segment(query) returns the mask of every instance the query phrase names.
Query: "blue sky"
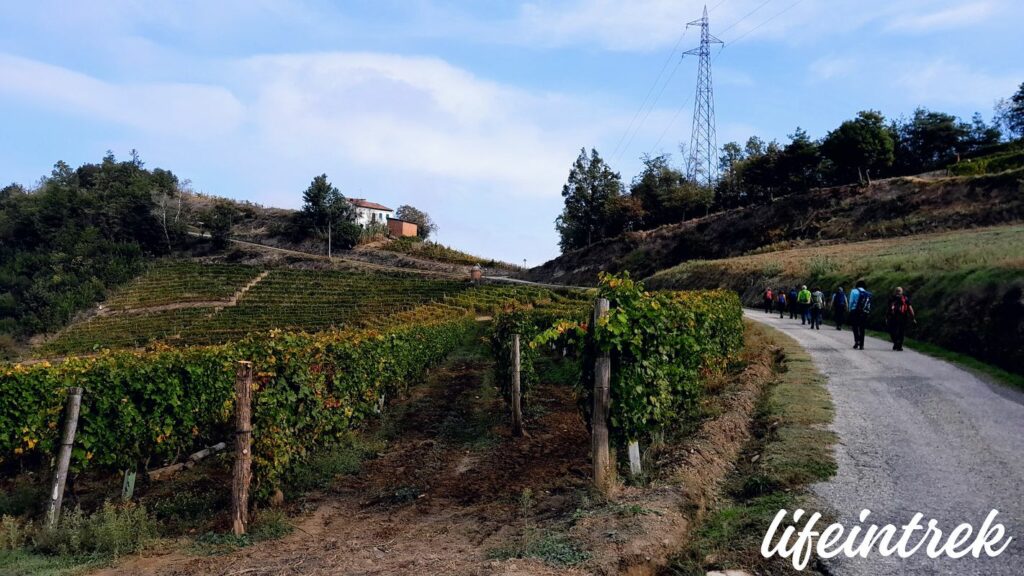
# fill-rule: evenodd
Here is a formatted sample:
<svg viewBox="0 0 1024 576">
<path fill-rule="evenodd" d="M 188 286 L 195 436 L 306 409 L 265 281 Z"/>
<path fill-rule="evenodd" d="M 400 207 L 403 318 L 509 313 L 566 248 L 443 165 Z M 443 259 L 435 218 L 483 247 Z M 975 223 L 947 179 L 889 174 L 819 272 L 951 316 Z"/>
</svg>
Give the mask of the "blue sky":
<svg viewBox="0 0 1024 576">
<path fill-rule="evenodd" d="M 680 37 L 686 22 L 698 18 L 704 2 L 686 0 L 448 1 L 439 0 L 311 2 L 292 0 L 67 1 L 4 2 L 0 11 L 0 181 L 31 185 L 60 159 L 74 165 L 100 159 L 108 148 L 123 158 L 135 147 L 149 166 L 169 168 L 200 192 L 295 208 L 312 176 L 325 172 L 345 195 L 368 198 L 393 207 L 407 202 L 428 211 L 441 226 L 438 240 L 478 254 L 537 265 L 558 253 L 553 223 L 561 208 L 560 188 L 580 147 L 596 147 L 627 182 L 638 171 L 641 154 L 677 151 L 689 137 L 696 62 L 673 53 L 697 44 L 695 28 Z M 719 144 L 753 135 L 782 141 L 799 125 L 816 138 L 862 109 L 873 108 L 895 118 L 921 105 L 967 117 L 979 110 L 989 119 L 995 99 L 1009 96 L 1024 79 L 1024 3 L 1017 0 L 709 0 L 711 31 L 727 43 L 713 64 Z"/>
</svg>

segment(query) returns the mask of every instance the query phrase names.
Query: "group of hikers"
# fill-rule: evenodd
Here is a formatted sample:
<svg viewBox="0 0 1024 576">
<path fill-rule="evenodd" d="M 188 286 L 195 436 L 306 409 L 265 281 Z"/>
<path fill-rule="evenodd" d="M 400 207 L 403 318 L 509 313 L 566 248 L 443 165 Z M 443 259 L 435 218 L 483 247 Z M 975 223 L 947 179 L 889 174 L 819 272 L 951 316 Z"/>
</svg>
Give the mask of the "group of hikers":
<svg viewBox="0 0 1024 576">
<path fill-rule="evenodd" d="M 825 313 L 829 312 L 835 324 L 836 330 L 842 330 L 844 323 L 851 327 L 854 337 L 854 349 L 863 350 L 867 320 L 872 308 L 873 293 L 868 290 L 864 280 L 858 280 L 854 288 L 848 294 L 842 286 L 837 288 L 828 296 L 817 287 L 810 289 L 805 284 L 788 290 L 784 288 L 776 289 L 766 288 L 763 294 L 763 305 L 766 313 L 778 312 L 781 319 L 788 313 L 790 319 L 800 318 L 803 325 L 809 325 L 811 329 L 820 330 Z M 890 298 L 886 310 L 886 321 L 893 344 L 893 350 L 902 351 L 907 328 L 911 323 L 916 324 L 915 313 L 908 296 L 901 287 L 896 287 Z"/>
</svg>

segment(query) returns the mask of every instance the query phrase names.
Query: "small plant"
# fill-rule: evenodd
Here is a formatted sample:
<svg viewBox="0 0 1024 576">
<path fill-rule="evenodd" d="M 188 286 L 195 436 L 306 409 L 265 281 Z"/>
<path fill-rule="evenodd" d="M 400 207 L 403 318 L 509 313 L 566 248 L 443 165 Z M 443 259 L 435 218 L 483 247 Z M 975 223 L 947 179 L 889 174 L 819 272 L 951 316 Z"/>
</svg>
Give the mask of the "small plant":
<svg viewBox="0 0 1024 576">
<path fill-rule="evenodd" d="M 811 259 L 808 265 L 808 273 L 811 278 L 822 278 L 838 270 L 840 265 L 833 258 L 826 256 L 819 256 Z"/>
<path fill-rule="evenodd" d="M 488 552 L 488 556 L 493 559 L 503 560 L 514 558 L 536 558 L 551 566 L 558 567 L 567 567 L 577 565 L 589 559 L 590 554 L 580 548 L 570 537 L 563 533 L 549 530 L 541 531 L 530 529 L 525 534 L 522 541 L 508 546 L 493 549 Z"/>
<path fill-rule="evenodd" d="M 115 505 L 107 501 L 101 509 L 90 515 L 85 515 L 79 507 L 65 513 L 57 527 L 40 529 L 32 538 L 36 551 L 67 556 L 102 555 L 115 557 L 136 552 L 157 535 L 156 523 L 144 507 L 136 505 Z"/>
<path fill-rule="evenodd" d="M 18 519 L 4 514 L 0 519 L 0 550 L 15 550 L 23 547 L 28 542 L 28 536 L 31 526 L 22 524 Z"/>
</svg>

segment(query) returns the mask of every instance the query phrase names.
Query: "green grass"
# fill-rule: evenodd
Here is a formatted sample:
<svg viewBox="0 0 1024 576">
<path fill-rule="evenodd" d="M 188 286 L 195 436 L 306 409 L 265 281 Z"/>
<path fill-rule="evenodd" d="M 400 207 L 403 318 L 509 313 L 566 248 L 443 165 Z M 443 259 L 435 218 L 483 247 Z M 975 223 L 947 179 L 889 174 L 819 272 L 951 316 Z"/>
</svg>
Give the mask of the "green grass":
<svg viewBox="0 0 1024 576">
<path fill-rule="evenodd" d="M 826 428 L 833 418 L 833 407 L 822 377 L 814 367 L 808 354 L 793 340 L 772 329 L 748 324 L 747 346 L 780 345 L 786 358 L 778 369 L 777 378 L 766 391 L 755 413 L 755 438 L 744 452 L 736 472 L 727 482 L 725 493 L 719 506 L 710 511 L 698 528 L 688 548 L 671 562 L 669 573 L 681 576 L 702 576 L 711 569 L 741 569 L 768 574 L 796 573 L 778 558 L 764 559 L 759 552 L 761 542 L 774 516 L 780 509 L 813 508 L 806 489 L 812 483 L 829 479 L 837 470 L 831 446 L 836 442 L 835 435 Z"/>
<path fill-rule="evenodd" d="M 549 530 L 528 529 L 519 542 L 488 551 L 488 558 L 502 560 L 514 558 L 535 558 L 553 567 L 567 567 L 577 565 L 589 559 L 589 554 L 583 550 L 567 535 L 561 532 Z"/>
<path fill-rule="evenodd" d="M 351 433 L 333 446 L 316 450 L 304 461 L 296 465 L 286 476 L 284 489 L 287 495 L 301 494 L 314 490 L 324 490 L 329 488 L 339 476 L 355 474 L 360 470 L 364 461 L 373 457 L 385 447 L 382 440 L 357 433 Z"/>
<path fill-rule="evenodd" d="M 104 558 L 84 557 L 74 558 L 43 555 L 19 549 L 20 550 L 0 550 L 0 576 L 75 576 L 86 573 L 109 563 L 109 559 Z"/>
<path fill-rule="evenodd" d="M 843 244 L 799 248 L 711 261 L 691 261 L 655 274 L 647 283 L 654 288 L 701 288 L 726 287 L 738 291 L 747 305 L 759 305 L 764 286 L 787 288 L 802 284 L 820 287 L 827 294 L 840 285 L 848 291 L 858 279 L 864 279 L 875 295 L 875 308 L 869 319 L 869 328 L 884 329 L 884 310 L 889 294 L 899 285 L 910 294 L 917 314 L 918 326 L 911 334 L 917 339 L 997 366 L 1006 371 L 1024 375 L 1024 343 L 1019 335 L 1024 316 L 1019 304 L 1024 283 L 1024 224 L 979 229 Z"/>
</svg>

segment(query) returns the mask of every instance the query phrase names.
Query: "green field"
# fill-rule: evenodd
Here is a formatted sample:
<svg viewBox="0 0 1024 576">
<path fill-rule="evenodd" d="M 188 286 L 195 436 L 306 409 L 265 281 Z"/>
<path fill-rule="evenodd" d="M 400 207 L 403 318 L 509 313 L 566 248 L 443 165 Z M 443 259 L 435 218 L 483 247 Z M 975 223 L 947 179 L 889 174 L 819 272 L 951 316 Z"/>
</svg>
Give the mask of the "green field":
<svg viewBox="0 0 1024 576">
<path fill-rule="evenodd" d="M 727 287 L 739 292 L 748 305 L 758 305 L 764 287 L 780 288 L 803 284 L 829 292 L 839 285 L 849 290 L 857 279 L 863 278 L 876 296 L 875 310 L 870 319 L 871 327 L 884 329 L 884 307 L 889 293 L 897 286 L 903 286 L 912 297 L 920 324 L 910 336 L 995 364 L 1012 372 L 1024 373 L 1024 305 L 1020 302 L 1024 283 L 1024 226 L 1014 225 L 979 229 L 769 252 L 719 260 L 691 261 L 655 274 L 647 283 L 654 288 L 690 288 Z"/>
</svg>

